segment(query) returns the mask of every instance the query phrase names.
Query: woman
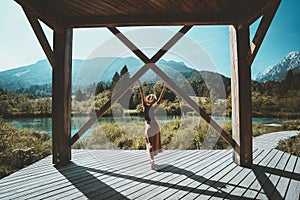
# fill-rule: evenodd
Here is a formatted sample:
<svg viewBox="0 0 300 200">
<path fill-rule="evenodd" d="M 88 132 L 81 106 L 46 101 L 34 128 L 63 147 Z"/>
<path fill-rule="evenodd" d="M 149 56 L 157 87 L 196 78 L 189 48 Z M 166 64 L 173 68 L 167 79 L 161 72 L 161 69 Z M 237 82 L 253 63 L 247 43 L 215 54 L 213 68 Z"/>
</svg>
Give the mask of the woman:
<svg viewBox="0 0 300 200">
<path fill-rule="evenodd" d="M 157 98 L 155 94 L 149 94 L 146 98 L 143 92 L 142 86 L 140 81 L 137 81 L 139 86 L 143 108 L 145 120 L 146 122 L 145 127 L 145 131 L 146 143 L 147 151 L 150 157 L 150 165 L 151 169 L 156 170 L 154 160 L 154 156 L 158 154 L 156 153 L 162 152 L 162 147 L 161 142 L 159 125 L 158 124 L 154 117 L 154 114 L 157 109 L 158 108 L 161 101 L 165 92 L 166 88 L 165 83 L 163 89 L 158 99 Z"/>
</svg>

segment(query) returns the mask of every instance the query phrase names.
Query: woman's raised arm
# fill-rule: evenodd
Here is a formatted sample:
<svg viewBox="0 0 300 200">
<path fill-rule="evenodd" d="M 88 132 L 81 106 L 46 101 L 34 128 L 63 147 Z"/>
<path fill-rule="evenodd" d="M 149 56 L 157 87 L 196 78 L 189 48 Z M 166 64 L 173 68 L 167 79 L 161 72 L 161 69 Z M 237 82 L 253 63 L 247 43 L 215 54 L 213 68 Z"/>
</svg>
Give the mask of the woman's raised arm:
<svg viewBox="0 0 300 200">
<path fill-rule="evenodd" d="M 166 90 L 166 84 L 164 83 L 163 89 L 157 101 L 157 104 L 161 104 L 160 103 L 163 97 Z"/>
<path fill-rule="evenodd" d="M 142 104 L 143 106 L 145 102 L 145 98 L 142 87 L 140 80 L 137 80 L 138 86 L 139 84 L 139 89 L 141 97 Z"/>
</svg>

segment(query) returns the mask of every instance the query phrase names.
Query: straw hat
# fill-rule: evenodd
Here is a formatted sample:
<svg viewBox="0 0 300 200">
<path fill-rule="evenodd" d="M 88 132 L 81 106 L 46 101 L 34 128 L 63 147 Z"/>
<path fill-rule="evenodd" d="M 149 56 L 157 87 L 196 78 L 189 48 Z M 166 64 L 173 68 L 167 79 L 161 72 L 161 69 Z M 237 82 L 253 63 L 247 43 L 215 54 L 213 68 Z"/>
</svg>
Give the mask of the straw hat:
<svg viewBox="0 0 300 200">
<path fill-rule="evenodd" d="M 146 98 L 146 103 L 150 105 L 153 105 L 157 100 L 157 98 L 155 94 L 149 94 Z"/>
</svg>

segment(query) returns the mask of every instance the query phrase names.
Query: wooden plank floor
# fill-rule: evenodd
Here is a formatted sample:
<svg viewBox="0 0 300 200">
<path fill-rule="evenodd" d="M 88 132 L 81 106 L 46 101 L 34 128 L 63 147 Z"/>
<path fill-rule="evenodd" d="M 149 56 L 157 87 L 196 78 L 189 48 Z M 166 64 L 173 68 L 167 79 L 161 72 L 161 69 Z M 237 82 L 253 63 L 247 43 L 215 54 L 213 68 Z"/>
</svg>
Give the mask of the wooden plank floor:
<svg viewBox="0 0 300 200">
<path fill-rule="evenodd" d="M 166 150 L 158 156 L 156 160 L 158 171 L 150 170 L 148 157 L 145 151 L 141 150 L 73 150 L 72 161 L 69 165 L 58 169 L 51 164 L 51 156 L 44 159 L 0 180 L 0 199 L 285 199 L 298 200 L 300 191 L 300 158 L 274 149 L 255 149 L 254 154 L 254 163 L 252 169 L 244 168 L 236 165 L 232 160 L 232 150 Z"/>
</svg>

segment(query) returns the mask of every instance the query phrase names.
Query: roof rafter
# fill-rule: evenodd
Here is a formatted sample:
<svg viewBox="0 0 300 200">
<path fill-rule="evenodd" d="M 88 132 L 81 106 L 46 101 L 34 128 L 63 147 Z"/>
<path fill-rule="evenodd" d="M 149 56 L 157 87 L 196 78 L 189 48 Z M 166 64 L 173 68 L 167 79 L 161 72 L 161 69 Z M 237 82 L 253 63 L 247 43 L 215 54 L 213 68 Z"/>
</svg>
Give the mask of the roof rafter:
<svg viewBox="0 0 300 200">
<path fill-rule="evenodd" d="M 146 15 L 142 15 L 118 16 L 77 16 L 67 17 L 65 21 L 66 26 L 75 28 L 86 27 L 101 27 L 111 26 L 115 27 L 126 26 L 161 26 L 165 25 L 169 26 L 174 25 L 221 25 L 234 24 L 235 20 L 234 16 L 229 16 L 225 17 L 219 16 L 211 16 L 196 14 L 192 14 L 188 15 L 184 14 L 180 15 L 181 14 L 175 15 Z"/>
<path fill-rule="evenodd" d="M 250 46 L 248 54 L 248 62 L 249 66 L 251 66 L 256 56 L 261 45 L 273 19 L 276 12 L 280 4 L 281 0 L 276 0 L 273 5 L 270 9 L 265 11 L 265 13 L 264 13 L 257 30 Z"/>
<path fill-rule="evenodd" d="M 23 7 L 23 9 L 32 14 L 32 16 L 34 16 L 40 20 L 53 30 L 59 31 L 63 31 L 63 27 L 65 27 L 63 17 L 58 14 L 60 13 L 55 13 L 55 11 L 51 10 L 51 8 L 50 3 L 48 6 L 47 3 L 48 2 L 36 1 L 33 3 L 29 2 L 31 1 L 14 0 L 18 3 Z"/>
<path fill-rule="evenodd" d="M 29 22 L 30 22 L 32 29 L 33 29 L 38 40 L 43 49 L 43 50 L 47 57 L 52 67 L 56 66 L 54 65 L 55 61 L 53 52 L 44 32 L 37 18 L 35 17 L 26 10 L 26 8 L 23 9 L 27 17 Z"/>
<path fill-rule="evenodd" d="M 252 23 L 260 17 L 261 17 L 265 10 L 270 9 L 268 8 L 273 7 L 274 3 L 276 4 L 278 0 L 263 0 L 259 1 L 252 1 L 248 8 L 241 13 L 241 15 L 237 16 L 236 24 L 240 25 L 238 26 L 248 25 L 252 24 Z"/>
</svg>

